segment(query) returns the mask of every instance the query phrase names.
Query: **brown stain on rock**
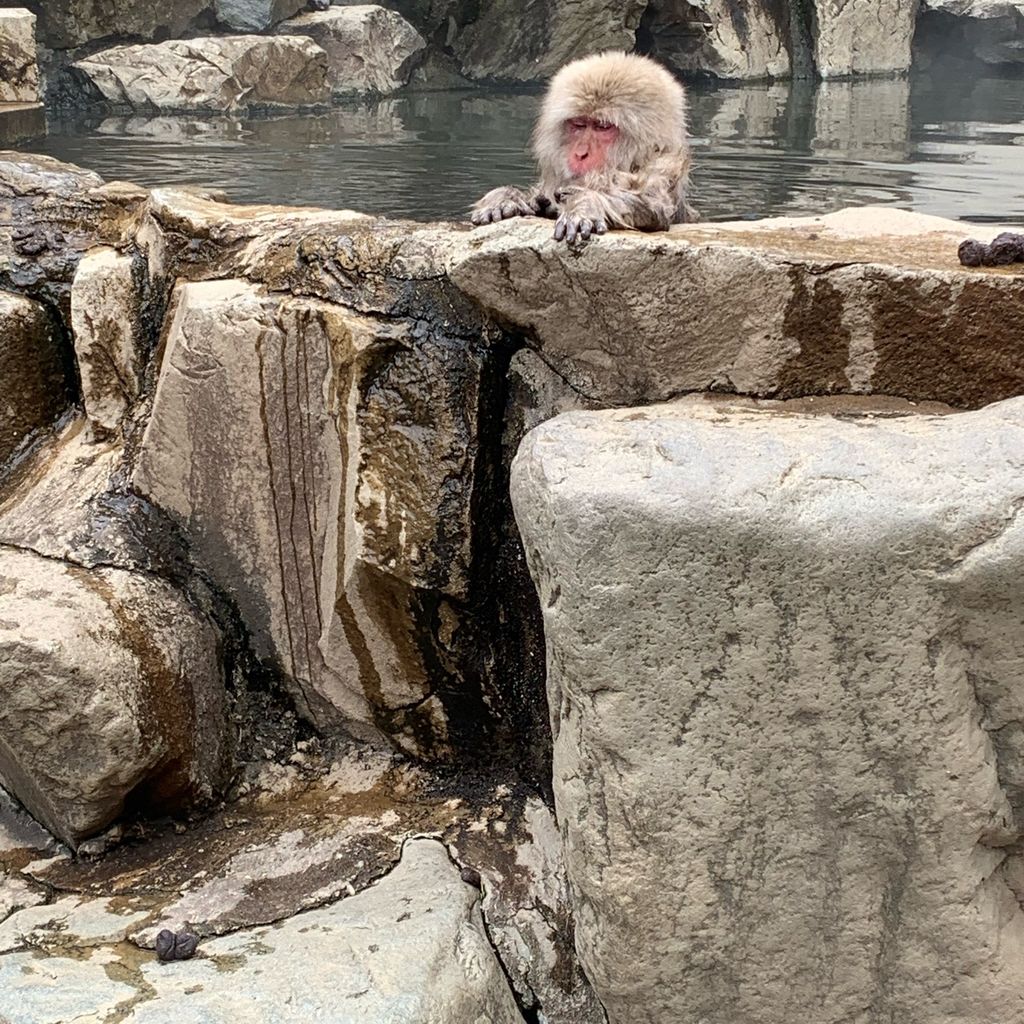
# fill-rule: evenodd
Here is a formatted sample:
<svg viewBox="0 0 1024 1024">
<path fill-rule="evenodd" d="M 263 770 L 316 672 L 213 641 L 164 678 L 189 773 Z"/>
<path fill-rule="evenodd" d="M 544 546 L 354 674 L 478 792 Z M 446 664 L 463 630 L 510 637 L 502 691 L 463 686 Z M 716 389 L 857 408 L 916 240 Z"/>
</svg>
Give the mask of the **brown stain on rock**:
<svg viewBox="0 0 1024 1024">
<path fill-rule="evenodd" d="M 800 348 L 779 371 L 777 397 L 785 398 L 824 393 L 828 394 L 848 390 L 851 384 L 844 370 L 849 361 L 850 333 L 843 323 L 843 295 L 826 277 L 810 277 L 798 267 L 789 270 L 793 292 L 785 310 L 784 334 L 798 342 Z"/>
</svg>

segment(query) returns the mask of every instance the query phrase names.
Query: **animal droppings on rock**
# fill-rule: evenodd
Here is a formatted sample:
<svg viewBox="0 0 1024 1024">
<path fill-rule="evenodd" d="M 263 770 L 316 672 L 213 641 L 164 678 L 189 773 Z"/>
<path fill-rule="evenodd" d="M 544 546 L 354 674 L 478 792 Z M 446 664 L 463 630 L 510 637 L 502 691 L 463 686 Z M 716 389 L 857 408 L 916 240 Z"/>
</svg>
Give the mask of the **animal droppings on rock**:
<svg viewBox="0 0 1024 1024">
<path fill-rule="evenodd" d="M 168 929 L 163 929 L 157 934 L 155 942 L 155 949 L 159 960 L 167 962 L 190 959 L 196 952 L 198 945 L 198 936 L 184 931 L 175 933 Z"/>
<path fill-rule="evenodd" d="M 1010 232 L 1002 232 L 989 245 L 973 239 L 964 240 L 958 248 L 958 255 L 961 264 L 965 266 L 1003 266 L 1018 262 L 1024 262 L 1024 235 Z"/>
</svg>

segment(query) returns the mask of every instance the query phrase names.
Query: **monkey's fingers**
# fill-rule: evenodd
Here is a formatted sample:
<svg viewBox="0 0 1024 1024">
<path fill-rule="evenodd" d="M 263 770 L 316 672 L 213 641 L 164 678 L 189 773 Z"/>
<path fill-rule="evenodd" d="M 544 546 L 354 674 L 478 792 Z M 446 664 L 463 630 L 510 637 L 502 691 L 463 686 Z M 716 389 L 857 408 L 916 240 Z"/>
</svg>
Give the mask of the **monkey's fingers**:
<svg viewBox="0 0 1024 1024">
<path fill-rule="evenodd" d="M 568 224 L 567 217 L 563 214 L 557 219 L 554 231 L 554 238 L 557 242 L 563 240 L 566 236 Z"/>
<path fill-rule="evenodd" d="M 595 234 L 601 235 L 605 234 L 608 230 L 607 222 L 602 218 L 597 218 L 594 223 L 593 230 Z"/>
</svg>

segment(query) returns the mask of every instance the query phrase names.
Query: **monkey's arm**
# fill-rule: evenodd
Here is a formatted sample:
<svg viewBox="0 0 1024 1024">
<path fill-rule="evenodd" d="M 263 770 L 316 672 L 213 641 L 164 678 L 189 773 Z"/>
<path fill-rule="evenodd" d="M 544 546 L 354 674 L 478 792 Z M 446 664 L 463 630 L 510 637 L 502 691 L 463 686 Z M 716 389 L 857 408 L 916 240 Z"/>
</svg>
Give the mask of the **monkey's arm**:
<svg viewBox="0 0 1024 1024">
<path fill-rule="evenodd" d="M 547 195 L 543 194 L 538 185 L 525 192 L 515 187 L 506 186 L 491 190 L 474 205 L 471 215 L 473 225 L 481 225 L 519 216 L 547 216 L 552 204 Z"/>
<path fill-rule="evenodd" d="M 560 213 L 555 230 L 555 239 L 573 242 L 578 237 L 587 240 L 591 234 L 603 234 L 610 228 L 623 228 L 646 231 L 667 230 L 672 224 L 690 219 L 693 213 L 684 199 L 688 168 L 688 157 L 673 160 L 667 159 L 652 164 L 646 173 L 617 173 L 606 179 L 585 179 L 580 185 L 563 188 L 556 195 Z"/>
</svg>

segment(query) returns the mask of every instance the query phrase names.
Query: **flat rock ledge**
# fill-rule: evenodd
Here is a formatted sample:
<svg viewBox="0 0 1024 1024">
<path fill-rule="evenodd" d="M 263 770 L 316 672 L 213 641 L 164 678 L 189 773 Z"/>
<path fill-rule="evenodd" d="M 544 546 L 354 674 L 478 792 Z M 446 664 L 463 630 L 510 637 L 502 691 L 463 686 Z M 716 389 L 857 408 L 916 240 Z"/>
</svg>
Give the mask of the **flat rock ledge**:
<svg viewBox="0 0 1024 1024">
<path fill-rule="evenodd" d="M 611 1021 L 653 1024 L 781 1024 L 875 1019 L 972 1024 L 1024 1020 L 1024 861 L 1024 742 L 1024 594 L 1024 398 L 997 403 L 981 411 L 938 415 L 890 404 L 876 412 L 848 400 L 758 404 L 716 396 L 636 410 L 562 414 L 528 434 L 512 468 L 512 497 L 543 608 L 555 742 L 553 787 L 577 912 L 576 945 Z"/>
</svg>

